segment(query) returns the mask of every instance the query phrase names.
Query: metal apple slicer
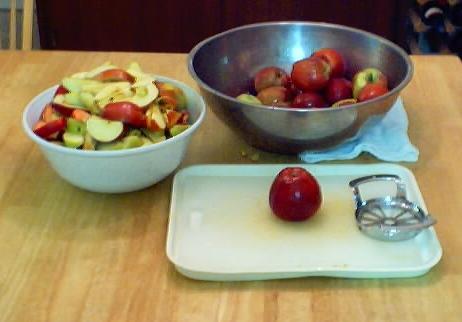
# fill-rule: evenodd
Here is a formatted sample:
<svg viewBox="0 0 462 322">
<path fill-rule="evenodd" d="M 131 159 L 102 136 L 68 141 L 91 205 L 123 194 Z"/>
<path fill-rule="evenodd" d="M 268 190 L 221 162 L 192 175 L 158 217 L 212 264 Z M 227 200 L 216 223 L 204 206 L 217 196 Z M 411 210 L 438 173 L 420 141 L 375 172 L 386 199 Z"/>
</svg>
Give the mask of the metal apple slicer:
<svg viewBox="0 0 462 322">
<path fill-rule="evenodd" d="M 375 239 L 386 241 L 400 241 L 410 239 L 416 236 L 423 230 L 435 224 L 435 220 L 431 215 L 426 213 L 418 206 L 407 199 L 405 185 L 399 176 L 386 174 L 375 175 L 367 176 L 352 180 L 349 184 L 353 191 L 356 206 L 355 215 L 357 227 L 365 234 Z M 396 196 L 386 195 L 382 197 L 375 197 L 364 201 L 359 188 L 364 184 L 378 181 L 383 181 L 394 182 L 396 185 Z"/>
</svg>

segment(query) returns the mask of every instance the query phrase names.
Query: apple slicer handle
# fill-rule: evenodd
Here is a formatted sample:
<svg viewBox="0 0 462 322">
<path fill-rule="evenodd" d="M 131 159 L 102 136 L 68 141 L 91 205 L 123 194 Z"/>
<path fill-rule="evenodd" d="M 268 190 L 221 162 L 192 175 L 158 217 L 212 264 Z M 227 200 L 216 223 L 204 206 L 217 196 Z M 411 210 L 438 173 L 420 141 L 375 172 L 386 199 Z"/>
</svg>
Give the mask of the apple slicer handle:
<svg viewBox="0 0 462 322">
<path fill-rule="evenodd" d="M 360 209 L 367 202 L 362 199 L 359 187 L 361 185 L 369 182 L 380 181 L 393 181 L 396 185 L 397 190 L 396 191 L 396 198 L 406 198 L 406 189 L 404 184 L 399 176 L 390 174 L 377 174 L 375 175 L 371 175 L 358 178 L 353 180 L 349 182 L 349 186 L 353 189 L 354 200 L 356 205 L 356 209 Z"/>
</svg>

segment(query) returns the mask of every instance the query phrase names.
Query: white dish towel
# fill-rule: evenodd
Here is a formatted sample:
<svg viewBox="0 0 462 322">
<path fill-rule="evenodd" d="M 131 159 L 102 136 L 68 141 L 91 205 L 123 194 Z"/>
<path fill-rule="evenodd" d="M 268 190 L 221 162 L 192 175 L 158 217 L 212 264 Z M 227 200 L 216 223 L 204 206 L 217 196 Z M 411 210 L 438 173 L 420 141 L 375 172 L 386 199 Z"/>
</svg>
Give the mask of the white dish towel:
<svg viewBox="0 0 462 322">
<path fill-rule="evenodd" d="M 356 136 L 341 144 L 333 148 L 320 151 L 305 151 L 298 154 L 301 160 L 308 163 L 316 163 L 321 161 L 334 160 L 347 160 L 355 158 L 363 152 L 368 152 L 373 155 L 378 159 L 389 162 L 397 162 L 401 161 L 410 162 L 418 161 L 419 151 L 410 141 L 407 133 L 408 125 L 408 118 L 401 99 L 399 98 L 386 115 L 382 119 L 376 118 L 369 119 L 359 131 Z"/>
</svg>

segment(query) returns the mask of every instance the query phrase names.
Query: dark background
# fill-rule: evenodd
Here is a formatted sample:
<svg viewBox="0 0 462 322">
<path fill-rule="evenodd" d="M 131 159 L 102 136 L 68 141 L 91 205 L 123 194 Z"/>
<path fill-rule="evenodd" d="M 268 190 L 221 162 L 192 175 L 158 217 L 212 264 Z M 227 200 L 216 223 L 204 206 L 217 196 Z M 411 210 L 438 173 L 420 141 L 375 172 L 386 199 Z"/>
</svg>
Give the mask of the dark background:
<svg viewBox="0 0 462 322">
<path fill-rule="evenodd" d="M 291 20 L 310 21 L 319 21 L 342 24 L 372 32 L 389 39 L 406 49 L 405 21 L 410 5 L 410 1 L 402 0 L 358 0 L 354 1 L 330 0 L 235 0 L 231 1 L 197 0 L 186 1 L 172 0 L 140 0 L 136 1 L 118 0 L 77 0 L 73 1 L 51 0 L 36 0 L 41 49 L 113 51 L 178 52 L 189 52 L 193 46 L 202 40 L 219 32 L 241 25 L 258 22 Z"/>
</svg>

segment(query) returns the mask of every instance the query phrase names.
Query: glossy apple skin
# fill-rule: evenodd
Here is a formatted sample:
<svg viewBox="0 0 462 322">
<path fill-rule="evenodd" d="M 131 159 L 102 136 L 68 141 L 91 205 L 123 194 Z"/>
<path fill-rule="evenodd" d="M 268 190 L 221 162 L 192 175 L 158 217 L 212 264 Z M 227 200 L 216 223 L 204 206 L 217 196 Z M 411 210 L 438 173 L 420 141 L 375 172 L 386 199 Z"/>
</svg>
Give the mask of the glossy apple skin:
<svg viewBox="0 0 462 322">
<path fill-rule="evenodd" d="M 53 135 L 58 133 L 62 131 L 66 128 L 67 122 L 65 118 L 59 118 L 59 119 L 48 122 L 34 130 L 34 133 L 40 137 L 45 139 L 49 138 Z"/>
<path fill-rule="evenodd" d="M 68 117 L 70 117 L 75 109 L 74 109 L 67 107 L 61 105 L 56 103 L 52 103 L 52 105 L 53 109 L 62 115 Z"/>
<path fill-rule="evenodd" d="M 278 67 L 273 66 L 269 66 L 261 69 L 255 74 L 254 81 L 254 88 L 257 93 L 266 88 L 277 86 L 281 86 L 285 87 L 289 82 L 290 78 L 286 71 Z"/>
<path fill-rule="evenodd" d="M 318 57 L 311 57 L 296 62 L 293 64 L 291 74 L 291 79 L 296 87 L 303 91 L 316 91 L 321 89 L 325 87 L 330 79 L 331 69 L 328 63 L 322 59 Z"/>
<path fill-rule="evenodd" d="M 137 127 L 146 127 L 146 117 L 142 109 L 135 104 L 128 102 L 117 102 L 113 103 L 110 103 L 105 106 L 102 112 L 101 117 L 109 120 L 120 121 L 127 124 Z"/>
<path fill-rule="evenodd" d="M 387 88 L 380 84 L 368 84 L 363 87 L 358 96 L 358 101 L 361 102 L 373 99 L 374 98 L 381 96 L 388 92 Z"/>
<path fill-rule="evenodd" d="M 306 170 L 300 167 L 287 167 L 279 172 L 272 183 L 269 194 L 269 201 L 270 207 L 275 215 L 280 218 L 287 221 L 302 221 L 314 216 L 321 206 L 322 200 L 322 196 L 320 187 L 316 179 Z"/>
<path fill-rule="evenodd" d="M 58 95 L 63 95 L 69 93 L 69 92 L 64 86 L 60 85 L 55 92 L 53 97 L 56 97 Z"/>
<path fill-rule="evenodd" d="M 170 106 L 171 104 L 173 109 L 181 109 L 181 110 L 185 109 L 187 104 L 185 95 L 181 89 L 168 83 L 159 82 L 155 82 L 155 84 L 159 91 L 159 97 L 166 98 L 170 98 Z"/>
<path fill-rule="evenodd" d="M 329 105 L 327 103 L 321 95 L 315 92 L 306 92 L 298 95 L 294 98 L 291 104 L 291 107 L 298 108 L 321 108 L 326 107 Z"/>
<path fill-rule="evenodd" d="M 341 100 L 348 99 L 353 97 L 352 88 L 352 82 L 344 78 L 331 78 L 328 83 L 325 89 L 325 96 L 330 105 L 331 105 Z"/>
<path fill-rule="evenodd" d="M 330 65 L 331 69 L 331 77 L 344 77 L 346 70 L 346 64 L 345 60 L 341 54 L 337 51 L 333 49 L 329 48 L 323 48 L 314 52 L 312 56 L 314 57 L 318 57 L 326 61 Z"/>
<path fill-rule="evenodd" d="M 98 80 L 103 82 L 120 81 L 126 81 L 132 83 L 135 81 L 135 78 L 124 70 L 122 69 L 110 69 L 105 71 L 104 71 L 94 77 L 95 80 Z"/>
<path fill-rule="evenodd" d="M 288 89 L 282 86 L 272 86 L 274 87 L 269 87 L 262 90 L 257 94 L 257 98 L 259 99 L 262 104 L 270 106 L 288 106 L 290 98 L 290 94 Z"/>
</svg>

